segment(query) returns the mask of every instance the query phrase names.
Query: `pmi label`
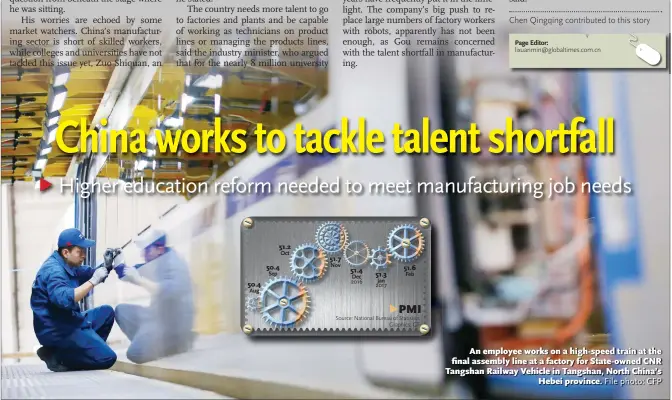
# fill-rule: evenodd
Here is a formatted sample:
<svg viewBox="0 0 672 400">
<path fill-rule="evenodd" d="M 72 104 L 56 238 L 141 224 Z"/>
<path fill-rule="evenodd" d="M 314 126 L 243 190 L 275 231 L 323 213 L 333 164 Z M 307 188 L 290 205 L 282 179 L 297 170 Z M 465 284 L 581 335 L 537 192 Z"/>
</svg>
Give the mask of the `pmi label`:
<svg viewBox="0 0 672 400">
<path fill-rule="evenodd" d="M 241 243 L 242 327 L 244 332 L 250 335 L 410 336 L 427 334 L 431 328 L 431 222 L 425 218 L 318 218 L 250 217 L 244 219 L 241 226 Z"/>
</svg>

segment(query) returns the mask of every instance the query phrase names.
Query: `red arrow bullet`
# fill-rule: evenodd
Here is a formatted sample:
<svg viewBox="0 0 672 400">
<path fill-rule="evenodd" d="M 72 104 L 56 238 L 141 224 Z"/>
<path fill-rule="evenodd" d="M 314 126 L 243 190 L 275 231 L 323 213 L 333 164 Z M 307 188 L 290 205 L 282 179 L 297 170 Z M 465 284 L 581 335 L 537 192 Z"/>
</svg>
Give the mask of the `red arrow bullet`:
<svg viewBox="0 0 672 400">
<path fill-rule="evenodd" d="M 51 183 L 46 180 L 42 178 L 39 181 L 39 189 L 42 193 L 43 192 L 47 190 L 53 186 Z"/>
</svg>

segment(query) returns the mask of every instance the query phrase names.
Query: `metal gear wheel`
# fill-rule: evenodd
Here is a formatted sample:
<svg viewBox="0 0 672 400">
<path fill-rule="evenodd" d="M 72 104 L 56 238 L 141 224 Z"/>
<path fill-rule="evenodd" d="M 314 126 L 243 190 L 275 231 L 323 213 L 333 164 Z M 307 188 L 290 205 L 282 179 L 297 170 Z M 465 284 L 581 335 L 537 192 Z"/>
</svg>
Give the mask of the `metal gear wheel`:
<svg viewBox="0 0 672 400">
<path fill-rule="evenodd" d="M 309 295 L 302 282 L 285 277 L 271 279 L 267 282 L 260 293 L 260 311 L 265 322 L 274 327 L 278 327 L 289 328 L 293 327 L 304 319 L 308 312 L 310 301 Z"/>
<path fill-rule="evenodd" d="M 336 254 L 344 249 L 348 240 L 348 235 L 347 231 L 343 225 L 337 222 L 328 222 L 319 226 L 316 232 L 316 243 L 326 254 Z"/>
<path fill-rule="evenodd" d="M 305 282 L 309 282 L 317 280 L 323 277 L 327 267 L 326 259 L 323 251 L 316 245 L 311 243 L 307 243 L 296 247 L 290 260 L 290 269 L 295 276 L 301 281 Z"/>
<path fill-rule="evenodd" d="M 387 251 L 384 247 L 378 247 L 371 252 L 371 265 L 375 267 L 376 270 L 382 269 L 386 269 L 390 261 L 390 256 Z"/>
<path fill-rule="evenodd" d="M 387 244 L 387 249 L 391 256 L 397 260 L 403 262 L 410 262 L 416 260 L 423 253 L 425 242 L 424 237 L 421 231 L 413 225 L 408 224 L 395 227 L 389 234 Z"/>
<path fill-rule="evenodd" d="M 357 240 L 348 243 L 343 252 L 344 259 L 352 266 L 360 266 L 364 264 L 368 261 L 370 253 L 368 245 L 362 241 Z"/>
<path fill-rule="evenodd" d="M 246 309 L 251 312 L 258 312 L 260 308 L 260 296 L 256 295 L 248 295 L 246 299 Z"/>
</svg>

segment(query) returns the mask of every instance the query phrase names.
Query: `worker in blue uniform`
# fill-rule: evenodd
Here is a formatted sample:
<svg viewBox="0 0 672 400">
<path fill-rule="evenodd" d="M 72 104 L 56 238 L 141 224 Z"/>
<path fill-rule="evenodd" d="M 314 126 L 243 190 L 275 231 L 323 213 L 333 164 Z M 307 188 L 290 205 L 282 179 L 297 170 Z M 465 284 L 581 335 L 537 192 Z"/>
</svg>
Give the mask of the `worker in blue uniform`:
<svg viewBox="0 0 672 400">
<path fill-rule="evenodd" d="M 43 264 L 39 270 L 33 283 L 30 303 L 33 314 L 34 331 L 42 347 L 36 353 L 52 372 L 61 372 L 75 370 L 88 370 L 109 369 L 115 362 L 117 357 L 114 351 L 105 342 L 114 324 L 114 311 L 111 306 L 105 305 L 82 312 L 79 303 L 93 288 L 104 281 L 110 272 L 105 268 L 93 268 L 82 265 L 86 257 L 86 249 L 94 245 L 95 241 L 87 239 L 78 229 L 66 229 L 58 236 L 58 248 Z"/>
<path fill-rule="evenodd" d="M 132 304 L 118 304 L 115 310 L 115 317 L 118 325 L 131 342 L 126 354 L 130 361 L 140 364 L 168 356 L 185 352 L 191 349 L 195 337 L 192 331 L 194 320 L 194 308 L 192 283 L 187 263 L 167 244 L 165 231 L 150 231 L 140 238 L 137 243 L 142 251 L 145 263 L 133 266 L 124 264 L 123 254 L 115 258 L 115 270 L 122 281 L 142 287 L 150 293 L 151 301 L 148 307 Z"/>
</svg>

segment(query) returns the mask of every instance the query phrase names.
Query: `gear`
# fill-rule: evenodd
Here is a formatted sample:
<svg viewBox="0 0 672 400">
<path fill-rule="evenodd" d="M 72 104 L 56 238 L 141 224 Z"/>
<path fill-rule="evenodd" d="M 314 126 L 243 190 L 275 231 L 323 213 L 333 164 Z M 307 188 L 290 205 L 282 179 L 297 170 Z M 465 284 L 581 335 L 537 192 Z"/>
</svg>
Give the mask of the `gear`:
<svg viewBox="0 0 672 400">
<path fill-rule="evenodd" d="M 336 254 L 344 249 L 348 240 L 348 234 L 344 226 L 337 222 L 327 222 L 318 227 L 316 234 L 316 243 L 326 254 Z"/>
<path fill-rule="evenodd" d="M 365 242 L 357 240 L 349 243 L 347 245 L 343 251 L 344 258 L 350 265 L 355 266 L 360 266 L 364 264 L 368 261 L 369 255 L 369 248 Z"/>
<path fill-rule="evenodd" d="M 423 253 L 425 242 L 424 237 L 421 231 L 413 225 L 399 225 L 390 232 L 387 243 L 387 249 L 394 259 L 403 262 L 410 262 L 416 260 Z"/>
<path fill-rule="evenodd" d="M 264 320 L 270 325 L 274 327 L 278 327 L 289 328 L 293 327 L 304 319 L 309 309 L 310 299 L 307 291 L 304 285 L 300 282 L 286 277 L 274 278 L 267 282 L 263 288 L 260 295 L 260 311 Z"/>
<path fill-rule="evenodd" d="M 246 309 L 251 312 L 258 312 L 260 308 L 260 296 L 256 295 L 248 295 L 246 299 Z"/>
<path fill-rule="evenodd" d="M 390 264 L 390 256 L 387 251 L 384 247 L 378 247 L 372 251 L 371 256 L 371 265 L 375 267 L 376 270 L 381 269 L 386 269 L 388 264 Z"/>
<path fill-rule="evenodd" d="M 327 267 L 327 264 L 324 253 L 316 244 L 308 243 L 296 247 L 290 260 L 290 268 L 292 272 L 300 281 L 309 282 L 317 280 L 323 277 Z"/>
</svg>

